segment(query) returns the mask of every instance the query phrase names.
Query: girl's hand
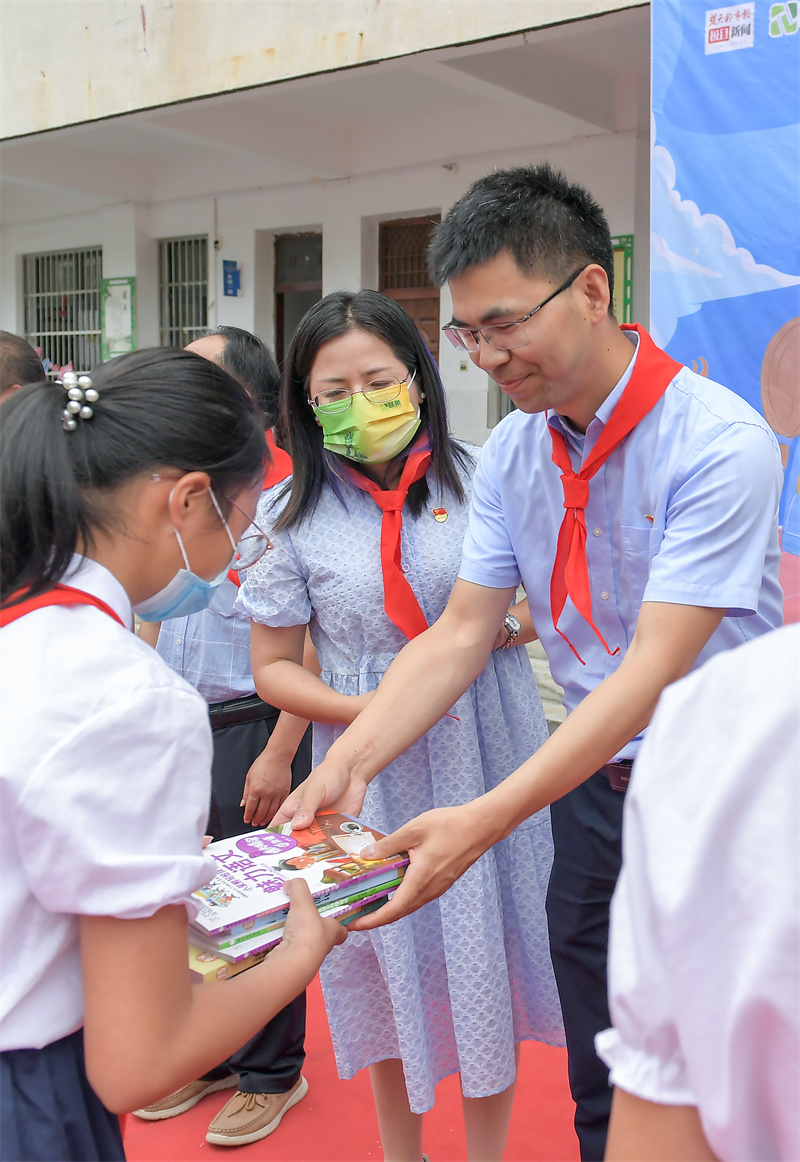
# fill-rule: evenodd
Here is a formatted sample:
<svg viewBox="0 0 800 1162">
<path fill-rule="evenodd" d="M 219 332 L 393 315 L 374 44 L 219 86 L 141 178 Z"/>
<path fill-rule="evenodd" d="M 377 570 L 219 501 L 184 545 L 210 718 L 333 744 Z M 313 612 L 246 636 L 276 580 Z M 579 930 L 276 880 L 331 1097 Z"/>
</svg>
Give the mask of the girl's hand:
<svg viewBox="0 0 800 1162">
<path fill-rule="evenodd" d="M 290 907 L 281 942 L 268 958 L 290 956 L 297 959 L 298 992 L 312 980 L 322 962 L 334 946 L 343 943 L 347 935 L 345 927 L 336 920 L 320 916 L 306 882 L 300 878 L 293 878 L 286 881 L 284 890 L 290 898 Z"/>
<path fill-rule="evenodd" d="M 247 774 L 241 804 L 244 809 L 243 821 L 256 827 L 264 827 L 275 814 L 291 790 L 292 769 L 290 756 L 273 753 L 268 745 L 265 749 L 253 762 Z"/>
</svg>

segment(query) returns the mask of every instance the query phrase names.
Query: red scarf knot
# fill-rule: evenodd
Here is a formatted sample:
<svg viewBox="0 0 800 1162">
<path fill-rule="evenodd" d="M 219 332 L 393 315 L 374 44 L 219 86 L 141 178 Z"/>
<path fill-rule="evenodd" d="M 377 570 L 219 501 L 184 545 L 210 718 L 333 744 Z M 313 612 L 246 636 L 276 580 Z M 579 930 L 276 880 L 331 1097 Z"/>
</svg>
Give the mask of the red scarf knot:
<svg viewBox="0 0 800 1162">
<path fill-rule="evenodd" d="M 577 476 L 562 474 L 561 479 L 563 483 L 564 499 L 564 508 L 584 510 L 588 504 L 590 492 L 588 480 L 584 480 Z"/>
<path fill-rule="evenodd" d="M 556 556 L 550 584 L 551 613 L 554 627 L 580 662 L 585 664 L 572 643 L 557 626 L 568 596 L 577 611 L 590 626 L 610 656 L 618 655 L 620 648 L 611 650 L 593 621 L 589 573 L 586 546 L 587 537 L 584 513 L 589 501 L 591 479 L 643 418 L 652 410 L 682 366 L 654 345 L 648 333 L 638 326 L 623 325 L 620 329 L 636 331 L 639 337 L 638 351 L 632 374 L 591 452 L 579 472 L 573 471 L 565 436 L 548 424 L 553 447 L 552 460 L 561 471 L 565 513 L 558 535 Z"/>
</svg>

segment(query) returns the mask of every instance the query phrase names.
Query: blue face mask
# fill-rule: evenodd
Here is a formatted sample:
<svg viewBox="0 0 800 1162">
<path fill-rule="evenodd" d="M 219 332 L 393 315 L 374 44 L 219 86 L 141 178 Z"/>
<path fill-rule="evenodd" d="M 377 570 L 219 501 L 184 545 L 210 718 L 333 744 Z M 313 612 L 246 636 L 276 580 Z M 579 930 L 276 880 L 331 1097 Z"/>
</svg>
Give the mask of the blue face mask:
<svg viewBox="0 0 800 1162">
<path fill-rule="evenodd" d="M 187 555 L 179 531 L 174 529 L 186 568 L 179 570 L 168 585 L 149 598 L 134 605 L 133 610 L 143 622 L 158 622 L 199 612 L 207 608 L 215 592 L 227 575 L 227 566 L 212 581 L 206 581 L 191 571 Z M 237 548 L 236 543 L 212 493 L 212 499 L 230 540 L 234 555 Z"/>
</svg>

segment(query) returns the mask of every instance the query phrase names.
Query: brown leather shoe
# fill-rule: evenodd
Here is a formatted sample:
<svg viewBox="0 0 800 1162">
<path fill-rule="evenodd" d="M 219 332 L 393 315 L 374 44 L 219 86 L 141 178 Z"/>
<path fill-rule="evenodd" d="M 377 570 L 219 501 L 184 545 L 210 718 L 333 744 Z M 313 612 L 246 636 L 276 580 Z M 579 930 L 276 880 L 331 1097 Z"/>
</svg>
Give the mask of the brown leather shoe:
<svg viewBox="0 0 800 1162">
<path fill-rule="evenodd" d="M 225 1146 L 238 1146 L 252 1143 L 271 1134 L 278 1126 L 285 1113 L 305 1097 L 308 1090 L 308 1083 L 302 1075 L 289 1092 L 275 1094 L 245 1093 L 238 1091 L 226 1104 L 210 1124 L 206 1139 L 207 1143 Z"/>
<path fill-rule="evenodd" d="M 164 1120 L 182 1114 L 197 1104 L 203 1097 L 214 1092 L 236 1086 L 239 1080 L 239 1074 L 233 1074 L 215 1081 L 196 1080 L 158 1102 L 133 1112 L 136 1117 L 145 1120 Z"/>
</svg>

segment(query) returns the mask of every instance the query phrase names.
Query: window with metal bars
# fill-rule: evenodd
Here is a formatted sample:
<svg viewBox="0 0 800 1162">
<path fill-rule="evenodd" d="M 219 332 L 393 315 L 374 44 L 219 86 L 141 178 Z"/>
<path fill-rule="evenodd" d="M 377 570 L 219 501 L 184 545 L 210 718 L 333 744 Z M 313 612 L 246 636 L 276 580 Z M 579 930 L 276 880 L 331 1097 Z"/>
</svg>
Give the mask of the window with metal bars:
<svg viewBox="0 0 800 1162">
<path fill-rule="evenodd" d="M 102 248 L 92 248 L 28 255 L 23 258 L 23 282 L 25 334 L 32 346 L 37 348 L 50 374 L 54 374 L 63 368 L 83 372 L 91 370 L 101 360 L 99 294 L 102 265 Z"/>
<path fill-rule="evenodd" d="M 396 301 L 413 320 L 435 360 L 439 358 L 439 321 L 440 293 L 428 277 L 426 261 L 427 251 L 434 225 L 440 220 L 439 216 L 396 220 L 381 223 L 379 232 L 380 270 L 379 287 L 382 293 Z"/>
<path fill-rule="evenodd" d="M 165 239 L 159 240 L 160 324 L 161 346 L 184 347 L 208 327 L 208 236 Z"/>
</svg>

